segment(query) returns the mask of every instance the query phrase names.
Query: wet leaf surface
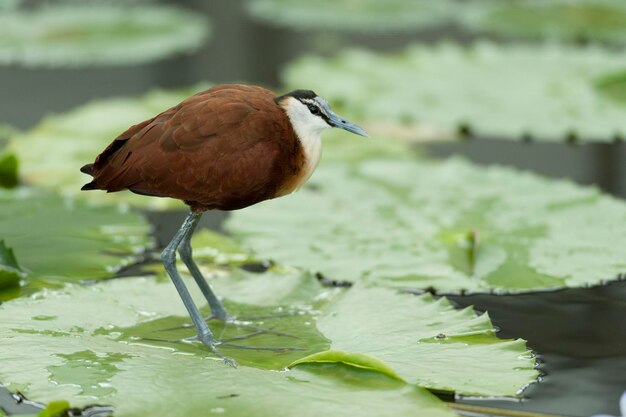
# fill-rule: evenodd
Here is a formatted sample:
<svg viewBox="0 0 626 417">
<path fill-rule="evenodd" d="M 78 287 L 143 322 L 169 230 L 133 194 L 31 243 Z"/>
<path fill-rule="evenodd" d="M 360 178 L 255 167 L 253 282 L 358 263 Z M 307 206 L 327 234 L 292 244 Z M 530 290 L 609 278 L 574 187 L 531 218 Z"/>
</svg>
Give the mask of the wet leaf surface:
<svg viewBox="0 0 626 417">
<path fill-rule="evenodd" d="M 289 86 L 308 85 L 336 105 L 351 120 L 364 121 L 371 134 L 381 133 L 405 137 L 411 140 L 426 139 L 450 139 L 468 134 L 509 139 L 531 138 L 542 141 L 565 141 L 609 142 L 618 137 L 626 137 L 626 126 L 623 103 L 614 99 L 599 82 L 609 75 L 626 70 L 626 60 L 623 55 L 596 47 L 575 48 L 550 44 L 541 46 L 523 45 L 498 46 L 491 43 L 478 43 L 468 48 L 451 44 L 441 44 L 433 46 L 412 46 L 399 53 L 385 55 L 359 50 L 344 51 L 335 58 L 305 57 L 288 66 L 283 78 Z"/>
<path fill-rule="evenodd" d="M 622 202 L 602 194 L 593 188 L 580 187 L 568 182 L 543 179 L 531 174 L 498 167 L 481 168 L 457 159 L 440 162 L 412 159 L 383 159 L 350 164 L 323 163 L 312 179 L 314 188 L 305 189 L 287 198 L 269 201 L 246 210 L 235 212 L 227 219 L 226 227 L 248 246 L 257 249 L 258 255 L 305 268 L 336 280 L 364 281 L 399 287 L 452 293 L 465 292 L 522 292 L 592 285 L 616 278 L 626 270 L 623 252 L 625 235 L 616 225 L 626 224 L 626 207 Z"/>
<path fill-rule="evenodd" d="M 149 226 L 140 214 L 116 207 L 93 207 L 87 204 L 63 198 L 49 192 L 33 189 L 19 188 L 12 190 L 0 190 L 0 237 L 13 251 L 21 267 L 27 274 L 30 282 L 40 281 L 65 283 L 105 278 L 114 275 L 115 269 L 134 261 L 143 250 L 151 244 L 151 240 L 148 236 Z"/>
<path fill-rule="evenodd" d="M 195 415 L 201 411 L 229 415 L 291 416 L 295 415 L 316 416 L 322 413 L 341 416 L 367 413 L 378 415 L 405 415 L 416 412 L 434 416 L 454 415 L 437 399 L 423 390 L 376 372 L 333 364 L 302 365 L 292 371 L 279 371 L 291 357 L 288 352 L 264 352 L 265 358 L 255 357 L 255 366 L 278 370 L 271 371 L 242 366 L 237 369 L 230 368 L 200 346 L 173 344 L 168 346 L 141 338 L 150 327 L 150 334 L 158 328 L 179 324 L 178 318 L 186 315 L 181 302 L 172 302 L 176 297 L 173 285 L 144 278 L 128 278 L 86 287 L 70 286 L 60 291 L 48 291 L 35 298 L 20 298 L 1 305 L 0 323 L 7 331 L 2 341 L 0 379 L 8 383 L 9 388 L 19 388 L 32 399 L 48 401 L 64 398 L 77 407 L 94 402 L 110 404 L 116 408 L 116 415 L 125 416 L 164 414 L 171 416 Z M 257 308 L 241 306 L 247 312 L 262 312 Z M 242 349 L 240 356 L 261 354 Z M 276 317 L 276 324 L 283 323 L 283 318 Z M 304 317 L 291 316 L 291 320 L 299 320 Z M 282 342 L 283 336 L 273 335 Z M 306 328 L 316 329 L 313 323 Z M 127 336 L 135 332 L 135 339 Z M 304 339 L 311 337 L 299 334 Z M 269 321 L 262 324 L 272 326 Z"/>
<path fill-rule="evenodd" d="M 101 2 L 97 4 L 50 5 L 28 10 L 21 9 L 7 10 L 0 17 L 0 63 L 6 65 L 18 65 L 32 67 L 73 67 L 93 65 L 125 65 L 143 63 L 165 58 L 176 53 L 186 53 L 197 50 L 208 36 L 208 22 L 192 13 L 177 8 L 151 5 L 134 6 L 109 4 Z"/>
<path fill-rule="evenodd" d="M 97 155 L 104 150 L 109 143 L 130 126 L 152 117 L 196 92 L 209 87 L 204 85 L 181 90 L 167 91 L 156 90 L 138 98 L 118 98 L 91 102 L 65 114 L 48 116 L 34 128 L 27 132 L 13 136 L 9 148 L 18 155 L 21 166 L 21 176 L 26 182 L 43 186 L 57 190 L 66 195 L 77 196 L 88 201 L 105 203 L 124 202 L 132 205 L 160 209 L 172 207 L 184 207 L 182 203 L 171 199 L 140 196 L 127 192 L 109 194 L 97 191 L 81 192 L 81 186 L 90 181 L 90 177 L 78 171 L 81 166 L 94 161 Z"/>
</svg>

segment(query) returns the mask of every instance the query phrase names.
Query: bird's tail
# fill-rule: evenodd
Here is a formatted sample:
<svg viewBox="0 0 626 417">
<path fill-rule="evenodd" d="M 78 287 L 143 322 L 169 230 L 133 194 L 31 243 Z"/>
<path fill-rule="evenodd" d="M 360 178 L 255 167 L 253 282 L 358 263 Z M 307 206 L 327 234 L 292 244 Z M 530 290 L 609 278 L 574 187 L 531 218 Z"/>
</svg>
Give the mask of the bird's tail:
<svg viewBox="0 0 626 417">
<path fill-rule="evenodd" d="M 94 176 L 93 175 L 94 166 L 92 162 L 83 166 L 80 170 L 81 172 L 90 175 Z M 84 185 L 81 189 L 82 190 L 93 190 L 98 189 L 98 188 L 92 180 L 91 182 Z"/>
<path fill-rule="evenodd" d="M 93 175 L 94 165 L 95 164 L 91 163 L 83 166 L 80 170 L 83 173 L 94 176 Z"/>
</svg>

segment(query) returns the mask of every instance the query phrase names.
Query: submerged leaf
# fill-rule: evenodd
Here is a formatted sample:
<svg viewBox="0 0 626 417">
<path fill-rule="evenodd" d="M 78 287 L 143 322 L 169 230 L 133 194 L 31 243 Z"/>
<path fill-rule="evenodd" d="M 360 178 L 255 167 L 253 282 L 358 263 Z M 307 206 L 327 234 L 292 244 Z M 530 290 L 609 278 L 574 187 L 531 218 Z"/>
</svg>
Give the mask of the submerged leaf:
<svg viewBox="0 0 626 417">
<path fill-rule="evenodd" d="M 6 11 L 0 15 L 0 64 L 9 65 L 61 67 L 73 67 L 91 65 L 125 65 L 142 63 L 162 59 L 173 54 L 194 51 L 202 45 L 208 34 L 208 22 L 197 15 L 178 8 L 152 5 L 118 5 L 101 2 L 97 4 L 48 5 L 34 9 L 18 9 Z"/>
<path fill-rule="evenodd" d="M 521 292 L 591 285 L 614 279 L 626 271 L 626 233 L 619 225 L 626 225 L 626 206 L 620 201 L 603 195 L 594 188 L 580 187 L 568 182 L 543 179 L 531 174 L 503 168 L 482 168 L 454 159 L 443 162 L 409 159 L 402 160 L 381 158 L 350 164 L 323 163 L 311 180 L 314 187 L 303 190 L 287 198 L 274 200 L 234 213 L 227 219 L 226 227 L 247 245 L 257 250 L 259 256 L 321 272 L 332 279 L 358 281 L 363 280 L 386 285 L 423 290 L 433 288 L 441 292 Z"/>
<path fill-rule="evenodd" d="M 152 117 L 208 86 L 199 85 L 191 88 L 172 91 L 154 91 L 138 98 L 120 98 L 97 101 L 81 106 L 74 110 L 60 115 L 48 116 L 32 130 L 13 137 L 9 148 L 18 155 L 21 163 L 21 175 L 26 182 L 57 190 L 66 195 L 78 196 L 92 202 L 125 202 L 133 205 L 153 208 L 182 207 L 181 203 L 175 200 L 164 198 L 151 198 L 133 194 L 128 191 L 110 194 L 98 191 L 80 192 L 81 186 L 90 181 L 90 177 L 78 171 L 81 166 L 94 161 L 97 155 L 105 149 L 111 141 L 130 126 Z"/>
<path fill-rule="evenodd" d="M 597 88 L 597 81 L 610 74 L 626 71 L 626 56 L 596 47 L 577 48 L 554 45 L 535 46 L 527 45 L 498 46 L 491 43 L 480 43 L 469 47 L 447 44 L 432 46 L 413 46 L 398 54 L 386 55 L 358 50 L 346 51 L 336 58 L 306 57 L 289 66 L 283 77 L 289 86 L 306 85 L 321 92 L 332 102 L 340 104 L 342 113 L 352 120 L 364 121 L 373 133 L 385 131 L 388 136 L 396 134 L 411 139 L 448 139 L 469 133 L 503 139 L 518 139 L 529 136 L 537 140 L 560 141 L 574 135 L 584 141 L 608 142 L 618 137 L 626 137 L 626 120 L 623 102 L 616 101 Z"/>
<path fill-rule="evenodd" d="M 396 373 L 406 381 L 431 389 L 451 391 L 461 394 L 491 396 L 515 396 L 538 376 L 533 355 L 527 350 L 523 340 L 500 340 L 495 335 L 495 330 L 486 314 L 477 316 L 472 309 L 456 310 L 443 298 L 436 300 L 428 294 L 419 297 L 383 288 L 362 288 L 357 286 L 348 291 L 343 298 L 331 305 L 317 323 L 319 330 L 332 341 L 332 350 L 298 360 L 296 364 L 321 361 L 336 361 L 361 366 L 363 353 L 385 362 L 372 365 L 372 361 L 367 361 L 367 367 L 391 376 Z M 335 349 L 341 350 L 343 354 L 337 354 Z M 351 356 L 344 352 L 355 352 Z"/>
<path fill-rule="evenodd" d="M 44 280 L 48 282 L 89 280 L 113 276 L 116 269 L 136 259 L 137 255 L 150 245 L 151 240 L 148 236 L 149 226 L 140 214 L 114 207 L 93 207 L 86 204 L 62 198 L 56 195 L 39 190 L 22 188 L 13 190 L 0 190 L 0 238 L 13 248 L 18 255 L 21 265 L 29 274 L 29 280 Z"/>
<path fill-rule="evenodd" d="M 0 327 L 4 329 L 0 359 L 0 379 L 12 386 L 23 386 L 22 391 L 32 400 L 47 401 L 63 398 L 79 406 L 96 402 L 114 406 L 116 417 L 150 415 L 187 416 L 211 413 L 233 416 L 249 415 L 274 417 L 331 415 L 339 417 L 361 415 L 393 416 L 416 414 L 440 417 L 453 415 L 442 402 L 428 392 L 378 373 L 331 364 L 316 366 L 302 365 L 290 371 L 270 371 L 242 366 L 236 369 L 226 366 L 200 345 L 173 342 L 168 348 L 158 347 L 152 342 L 139 337 L 131 338 L 120 336 L 120 328 L 129 331 L 173 317 L 186 317 L 186 312 L 181 302 L 177 301 L 174 287 L 168 283 L 160 284 L 151 279 L 135 278 L 111 281 L 88 287 L 69 287 L 60 291 L 50 291 L 37 298 L 22 298 L 0 305 Z M 280 358 L 284 353 L 271 351 L 265 358 Z M 239 353 L 240 357 L 256 354 L 244 349 Z M 40 319 L 42 312 L 50 316 L 45 320 Z M 194 350 L 189 353 L 177 346 Z"/>
</svg>

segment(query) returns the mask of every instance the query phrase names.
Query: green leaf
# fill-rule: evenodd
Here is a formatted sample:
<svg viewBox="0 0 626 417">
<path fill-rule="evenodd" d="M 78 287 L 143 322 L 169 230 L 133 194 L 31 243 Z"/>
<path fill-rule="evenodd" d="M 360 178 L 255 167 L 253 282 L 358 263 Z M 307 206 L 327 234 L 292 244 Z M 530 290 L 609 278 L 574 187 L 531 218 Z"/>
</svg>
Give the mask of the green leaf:
<svg viewBox="0 0 626 417">
<path fill-rule="evenodd" d="M 399 160 L 382 158 L 350 163 L 322 163 L 311 180 L 312 186 L 287 197 L 235 212 L 227 219 L 225 227 L 243 243 L 257 250 L 258 256 L 320 272 L 333 279 L 370 282 L 403 288 L 424 289 L 433 288 L 443 293 L 482 292 L 514 293 L 593 285 L 614 279 L 626 271 L 624 252 L 626 245 L 626 207 L 623 202 L 603 195 L 594 188 L 580 187 L 566 181 L 547 180 L 528 173 L 497 167 L 483 168 L 455 159 L 439 162 L 416 159 Z"/>
<path fill-rule="evenodd" d="M 626 56 L 596 47 L 577 48 L 554 45 L 535 46 L 527 45 L 498 46 L 490 43 L 480 43 L 469 47 L 447 44 L 432 46 L 412 46 L 400 53 L 384 55 L 358 50 L 345 51 L 332 59 L 311 56 L 300 59 L 288 67 L 283 78 L 289 86 L 307 85 L 335 104 L 347 118 L 364 123 L 372 135 L 401 136 L 413 140 L 459 138 L 459 132 L 470 132 L 476 135 L 504 139 L 532 138 L 543 141 L 558 141 L 574 138 L 581 141 L 607 142 L 626 136 L 625 103 L 614 100 L 596 86 L 598 81 L 611 74 L 626 71 Z"/>
<path fill-rule="evenodd" d="M 17 186 L 19 181 L 18 178 L 18 162 L 17 158 L 14 154 L 9 153 L 0 155 L 0 188 L 13 188 Z"/>
<path fill-rule="evenodd" d="M 430 1 L 406 0 L 327 0 L 312 2 L 297 0 L 250 0 L 247 9 L 252 16 L 269 24 L 285 26 L 298 30 L 307 29 L 312 30 L 328 29 L 342 31 L 375 32 L 388 31 L 411 31 L 431 28 L 446 22 L 451 18 L 457 6 L 454 1 L 440 0 L 434 2 Z"/>
<path fill-rule="evenodd" d="M 99 279 L 112 276 L 118 268 L 132 262 L 136 261 L 137 257 L 152 241 L 148 236 L 149 226 L 141 215 L 118 207 L 95 207 L 39 190 L 19 188 L 14 190 L 0 190 L 0 226 L 1 236 L 18 254 L 21 265 L 29 274 L 29 280 L 44 280 L 48 282 L 61 282 Z"/>
<path fill-rule="evenodd" d="M 499 340 L 487 314 L 477 316 L 471 308 L 456 311 L 444 297 L 435 301 L 429 293 L 418 297 L 408 294 L 400 294 L 393 290 L 382 288 L 364 288 L 356 287 L 348 291 L 340 300 L 329 307 L 317 322 L 318 329 L 332 341 L 331 351 L 301 359 L 295 364 L 322 360 L 362 364 L 363 353 L 385 362 L 381 365 L 367 361 L 365 366 L 372 369 L 382 368 L 381 373 L 393 376 L 395 372 L 406 381 L 431 389 L 454 391 L 460 394 L 490 396 L 515 396 L 538 376 L 533 355 L 528 351 L 523 340 Z M 336 349 L 345 351 L 337 356 Z M 353 356 L 344 353 L 355 352 Z"/>
<path fill-rule="evenodd" d="M 91 65 L 131 65 L 162 59 L 177 53 L 185 53 L 197 50 L 203 43 L 208 34 L 208 23 L 205 18 L 178 8 L 152 5 L 117 5 L 100 2 L 90 4 L 48 5 L 32 9 L 4 11 L 0 16 L 0 64 L 7 65 L 17 64 L 30 67 L 75 67 Z"/>
<path fill-rule="evenodd" d="M 506 37 L 559 40 L 560 41 L 576 41 L 580 40 L 623 43 L 626 41 L 626 34 L 624 30 L 624 23 L 626 19 L 626 5 L 620 0 L 553 0 L 548 2 L 539 0 L 488 1 L 480 0 L 469 1 L 466 7 L 466 13 L 459 13 L 460 22 L 470 28 L 479 31 Z"/>
<path fill-rule="evenodd" d="M 183 207 L 182 203 L 172 199 L 144 197 L 127 192 L 109 194 L 97 191 L 85 192 L 80 191 L 81 186 L 90 181 L 90 177 L 78 171 L 81 166 L 94 161 L 95 157 L 115 138 L 133 124 L 148 119 L 208 86 L 199 85 L 191 88 L 171 91 L 156 90 L 138 98 L 118 98 L 92 102 L 62 115 L 48 116 L 32 130 L 13 137 L 9 148 L 18 155 L 21 165 L 21 175 L 26 182 L 54 189 L 65 195 L 77 196 L 91 202 L 103 202 L 107 203 L 122 202 L 133 205 L 158 209 L 176 207 Z"/>
<path fill-rule="evenodd" d="M 388 376 L 399 380 L 403 380 L 395 371 L 384 362 L 374 357 L 360 353 L 350 353 L 338 350 L 326 350 L 328 351 L 319 352 L 297 360 L 289 365 L 290 368 L 299 365 L 310 363 L 341 363 L 358 368 L 379 372 Z"/>
<path fill-rule="evenodd" d="M 0 290 L 19 285 L 20 279 L 24 277 L 25 275 L 19 266 L 15 257 L 13 251 L 10 247 L 7 247 L 4 240 L 0 239 Z"/>
<path fill-rule="evenodd" d="M 38 417 L 61 417 L 66 414 L 71 405 L 66 401 L 53 401 L 47 404 L 46 408 L 39 413 Z"/>
<path fill-rule="evenodd" d="M 278 370 L 272 371 L 243 366 L 233 370 L 211 355 L 202 346 L 188 343 L 172 343 L 167 347 L 145 339 L 138 332 L 133 339 L 121 334 L 121 329 L 131 333 L 152 323 L 154 334 L 163 329 L 166 337 L 171 336 L 168 319 L 187 316 L 171 283 L 158 283 L 145 277 L 110 281 L 86 287 L 73 286 L 57 291 L 49 291 L 37 298 L 21 298 L 0 305 L 0 325 L 3 329 L 3 345 L 0 351 L 0 378 L 8 387 L 23 386 L 22 390 L 31 400 L 48 401 L 63 398 L 78 406 L 96 402 L 115 406 L 115 416 L 123 417 L 152 415 L 185 416 L 218 413 L 228 416 L 316 416 L 323 415 L 344 416 L 365 415 L 390 416 L 417 414 L 436 417 L 453 415 L 442 402 L 424 390 L 375 372 L 332 364 L 302 365 L 290 371 Z M 256 359 L 255 367 L 286 356 L 282 352 L 264 352 L 265 359 Z M 238 359 L 242 365 L 245 357 L 260 354 L 249 350 L 239 350 Z M 274 335 L 275 343 L 284 343 L 285 337 Z M 52 317 L 43 321 L 39 315 L 43 312 Z M 209 322 L 213 329 L 219 331 L 218 323 Z M 308 327 L 316 328 L 313 319 Z"/>
</svg>

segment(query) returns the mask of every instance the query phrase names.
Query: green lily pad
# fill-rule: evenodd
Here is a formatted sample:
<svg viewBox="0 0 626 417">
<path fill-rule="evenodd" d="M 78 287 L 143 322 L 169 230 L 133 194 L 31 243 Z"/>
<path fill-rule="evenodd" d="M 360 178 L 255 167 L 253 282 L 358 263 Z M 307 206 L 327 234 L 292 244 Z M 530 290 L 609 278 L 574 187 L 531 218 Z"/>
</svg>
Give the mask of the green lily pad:
<svg viewBox="0 0 626 417">
<path fill-rule="evenodd" d="M 332 305 L 317 322 L 318 329 L 332 341 L 332 349 L 348 352 L 359 352 L 351 358 L 348 354 L 337 355 L 335 350 L 301 359 L 296 363 L 327 361 L 347 363 L 353 362 L 362 363 L 362 353 L 383 361 L 408 382 L 432 389 L 452 391 L 463 394 L 489 396 L 515 396 L 538 376 L 533 355 L 528 351 L 523 340 L 500 340 L 495 335 L 495 331 L 487 314 L 477 316 L 471 308 L 456 310 L 443 298 L 436 300 L 428 293 L 418 297 L 383 288 L 360 288 L 356 287 L 347 292 L 342 299 Z M 368 366 L 377 367 L 368 361 Z M 383 370 L 386 375 L 390 370 Z"/>
<path fill-rule="evenodd" d="M 457 5 L 454 1 L 441 0 L 434 2 L 430 1 L 408 0 L 328 0 L 313 2 L 308 2 L 300 0 L 249 0 L 247 9 L 252 16 L 269 24 L 285 26 L 297 29 L 329 29 L 343 31 L 372 32 L 389 31 L 407 31 L 431 28 L 446 22 L 451 18 Z"/>
<path fill-rule="evenodd" d="M 626 36 L 623 25 L 626 21 L 626 4 L 618 0 L 553 0 L 548 2 L 540 0 L 489 1 L 479 0 L 471 0 L 466 7 L 466 13 L 459 16 L 461 23 L 472 29 L 501 36 L 519 38 L 547 39 L 565 41 L 585 40 L 624 43 Z"/>
<path fill-rule="evenodd" d="M 88 4 L 49 5 L 30 10 L 18 9 L 4 11 L 0 18 L 0 64 L 36 67 L 75 67 L 91 65 L 129 65 L 143 63 L 165 58 L 177 53 L 188 53 L 196 50 L 205 42 L 209 28 L 206 19 L 178 8 L 152 5 L 117 5 L 101 2 Z"/>
<path fill-rule="evenodd" d="M 16 153 L 20 161 L 21 174 L 24 181 L 56 190 L 65 195 L 77 196 L 91 202 L 103 202 L 107 203 L 122 202 L 137 206 L 159 209 L 177 207 L 183 207 L 182 203 L 171 199 L 140 196 L 127 192 L 109 194 L 97 191 L 81 192 L 80 187 L 90 181 L 90 177 L 80 172 L 80 167 L 93 161 L 98 154 L 103 151 L 113 139 L 132 125 L 147 119 L 176 104 L 185 98 L 207 87 L 205 84 L 190 88 L 172 91 L 157 90 L 138 98 L 120 98 L 97 101 L 81 106 L 74 110 L 60 115 L 48 116 L 33 129 L 12 138 L 9 149 Z"/>
<path fill-rule="evenodd" d="M 210 355 L 199 346 L 193 354 L 174 347 L 158 347 L 141 338 L 131 339 L 120 335 L 120 329 L 132 330 L 174 316 L 186 316 L 181 302 L 171 302 L 177 298 L 173 285 L 143 278 L 115 280 L 87 287 L 70 286 L 59 291 L 49 291 L 41 297 L 16 299 L 1 305 L 0 324 L 5 331 L 0 352 L 0 378 L 9 388 L 17 387 L 33 400 L 44 401 L 64 399 L 77 406 L 93 403 L 110 404 L 116 408 L 116 416 L 168 415 L 173 417 L 211 413 L 235 416 L 317 416 L 321 414 L 339 416 L 374 414 L 384 416 L 418 414 L 432 416 L 454 416 L 441 401 L 424 390 L 375 372 L 332 364 L 318 366 L 304 365 L 289 371 L 272 371 L 243 366 L 233 369 Z M 52 318 L 44 320 L 40 319 L 42 312 Z M 284 354 L 275 352 L 268 356 L 279 357 Z"/>
<path fill-rule="evenodd" d="M 137 260 L 137 256 L 152 242 L 148 236 L 149 226 L 140 214 L 116 207 L 95 207 L 39 190 L 19 188 L 14 190 L 0 190 L 0 236 L 13 250 L 22 267 L 29 274 L 29 280 L 43 280 L 49 282 L 61 282 L 99 279 L 112 276 L 118 268 Z"/>
<path fill-rule="evenodd" d="M 611 74 L 626 71 L 626 56 L 596 47 L 577 48 L 554 45 L 512 45 L 500 46 L 490 43 L 480 43 L 470 47 L 447 44 L 432 46 L 412 46 L 400 53 L 384 55 L 358 50 L 348 50 L 331 59 L 311 56 L 300 59 L 288 67 L 283 78 L 289 86 L 306 85 L 334 103 L 347 118 L 362 121 L 373 135 L 384 132 L 386 136 L 402 136 L 412 140 L 425 139 L 452 139 L 468 132 L 478 135 L 504 139 L 532 138 L 544 141 L 560 141 L 573 138 L 582 141 L 606 142 L 626 136 L 625 106 L 598 87 L 598 81 Z"/>
<path fill-rule="evenodd" d="M 504 168 L 481 168 L 457 159 L 440 162 L 423 160 L 371 159 L 354 164 L 322 163 L 311 180 L 312 186 L 290 196 L 232 213 L 224 226 L 242 242 L 257 250 L 259 256 L 321 272 L 332 279 L 370 282 L 412 289 L 435 289 L 443 293 L 486 292 L 513 293 L 593 285 L 615 278 L 626 271 L 626 232 L 619 227 L 626 223 L 626 206 L 622 202 L 602 194 L 594 188 L 576 186 L 569 182 L 544 179 L 531 174 Z"/>
</svg>

